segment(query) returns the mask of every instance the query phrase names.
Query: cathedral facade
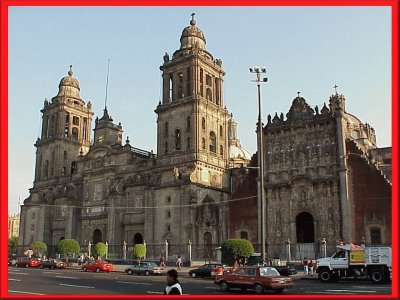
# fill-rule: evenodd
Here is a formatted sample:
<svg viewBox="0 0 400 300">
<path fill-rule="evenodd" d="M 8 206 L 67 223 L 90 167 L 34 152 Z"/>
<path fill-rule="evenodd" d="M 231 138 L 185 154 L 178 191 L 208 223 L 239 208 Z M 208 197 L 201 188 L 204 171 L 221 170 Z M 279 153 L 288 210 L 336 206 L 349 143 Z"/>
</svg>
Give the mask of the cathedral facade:
<svg viewBox="0 0 400 300">
<path fill-rule="evenodd" d="M 228 216 L 227 205 L 230 195 L 230 168 L 247 165 L 250 159 L 249 153 L 241 147 L 236 134 L 237 124 L 223 103 L 223 86 L 225 73 L 222 68 L 222 62 L 205 49 L 206 41 L 204 34 L 197 26 L 193 15 L 189 25 L 182 32 L 179 49 L 171 55 L 165 53 L 161 67 L 163 82 L 162 98 L 155 110 L 157 117 L 157 154 L 130 146 L 130 140 L 122 141 L 122 124 L 115 124 L 106 106 L 102 117 L 95 118 L 94 137 L 91 142 L 92 104 L 80 98 L 80 86 L 71 69 L 60 82 L 58 94 L 49 101 L 45 100 L 43 110 L 42 133 L 36 142 L 36 166 L 34 184 L 22 208 L 20 245 L 28 245 L 34 241 L 42 241 L 49 245 L 55 245 L 63 238 L 74 238 L 82 245 L 100 242 L 116 245 L 144 243 L 148 245 L 148 256 L 158 257 L 168 243 L 170 255 L 186 253 L 188 243 L 193 244 L 193 257 L 212 256 L 213 247 L 228 237 L 227 228 Z"/>
<path fill-rule="evenodd" d="M 322 247 L 327 246 L 328 253 L 333 253 L 340 242 L 364 243 L 368 245 L 391 245 L 391 200 L 391 148 L 377 148 L 374 129 L 367 123 L 363 123 L 356 117 L 345 110 L 346 97 L 335 92 L 329 99 L 329 105 L 324 104 L 321 109 L 310 107 L 304 98 L 299 96 L 295 98 L 285 118 L 283 113 L 267 117 L 267 122 L 262 131 L 264 144 L 264 178 L 266 209 L 266 249 L 269 257 L 290 258 L 301 259 L 305 256 L 315 258 L 322 256 Z M 260 243 L 258 234 L 260 225 L 256 218 L 249 218 L 258 214 L 257 197 L 257 171 L 237 176 L 232 200 L 229 205 L 230 216 L 229 235 L 239 237 L 245 236 L 255 244 Z M 241 210 L 245 205 L 248 209 L 244 214 Z M 252 161 L 250 165 L 257 165 L 257 161 Z"/>
</svg>

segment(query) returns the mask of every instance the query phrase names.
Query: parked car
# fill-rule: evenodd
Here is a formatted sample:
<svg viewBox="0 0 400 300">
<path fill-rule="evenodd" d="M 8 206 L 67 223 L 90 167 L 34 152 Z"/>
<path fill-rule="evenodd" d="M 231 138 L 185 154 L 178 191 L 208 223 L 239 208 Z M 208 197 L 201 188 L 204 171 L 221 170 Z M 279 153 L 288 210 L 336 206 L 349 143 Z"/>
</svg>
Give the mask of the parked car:
<svg viewBox="0 0 400 300">
<path fill-rule="evenodd" d="M 147 276 L 151 275 L 155 275 L 164 274 L 164 269 L 163 267 L 159 267 L 156 263 L 152 262 L 141 262 L 136 265 L 132 265 L 130 269 L 132 273 L 130 273 L 128 269 L 127 273 L 130 274 L 139 274 L 137 275 L 143 274 Z"/>
<path fill-rule="evenodd" d="M 105 261 L 97 260 L 92 260 L 85 262 L 82 266 L 82 270 L 86 272 L 86 271 L 90 270 L 91 271 L 98 272 L 102 271 L 109 272 L 113 270 L 113 264 Z"/>
<path fill-rule="evenodd" d="M 19 258 L 18 258 L 15 264 L 16 267 L 38 267 L 40 262 L 39 261 L 37 258 L 21 257 Z"/>
<path fill-rule="evenodd" d="M 134 274 L 133 273 L 133 269 L 136 268 L 139 263 L 134 261 L 130 263 L 132 264 L 131 265 L 125 268 L 125 273 L 129 274 L 130 275 Z"/>
<path fill-rule="evenodd" d="M 48 260 L 41 261 L 39 264 L 39 268 L 43 268 L 56 269 L 56 268 L 61 269 L 66 268 L 67 264 L 64 262 L 54 259 L 46 259 Z"/>
<path fill-rule="evenodd" d="M 214 268 L 221 267 L 226 267 L 226 266 L 220 263 L 209 263 L 203 265 L 198 268 L 192 269 L 188 271 L 189 276 L 194 277 L 192 278 L 199 277 L 211 277 L 211 273 Z"/>
<path fill-rule="evenodd" d="M 294 263 L 288 263 L 285 265 L 280 266 L 276 265 L 269 265 L 263 260 L 259 260 L 257 261 L 253 261 L 249 263 L 249 262 L 245 265 L 248 266 L 256 266 L 273 267 L 278 271 L 280 275 L 285 276 L 294 275 L 292 274 L 297 274 L 297 272 L 296 267 Z"/>
<path fill-rule="evenodd" d="M 287 289 L 293 287 L 293 280 L 287 277 L 281 276 L 277 270 L 273 267 L 266 267 L 254 266 L 250 267 L 246 266 L 238 268 L 235 272 L 225 272 L 221 275 L 216 275 L 214 282 L 219 285 L 221 290 L 225 292 L 232 288 L 239 288 L 243 290 L 250 289 L 254 289 L 255 293 L 260 294 L 268 290 L 272 290 L 277 293 L 282 293 L 284 289 Z"/>
<path fill-rule="evenodd" d="M 233 267 L 228 266 L 224 265 L 220 266 L 218 266 L 214 268 L 212 268 L 211 272 L 211 276 L 209 276 L 213 279 L 215 279 L 216 275 L 221 275 L 225 272 L 229 272 L 233 270 Z"/>
<path fill-rule="evenodd" d="M 16 257 L 8 257 L 8 265 L 10 266 L 14 266 L 17 260 Z"/>
</svg>

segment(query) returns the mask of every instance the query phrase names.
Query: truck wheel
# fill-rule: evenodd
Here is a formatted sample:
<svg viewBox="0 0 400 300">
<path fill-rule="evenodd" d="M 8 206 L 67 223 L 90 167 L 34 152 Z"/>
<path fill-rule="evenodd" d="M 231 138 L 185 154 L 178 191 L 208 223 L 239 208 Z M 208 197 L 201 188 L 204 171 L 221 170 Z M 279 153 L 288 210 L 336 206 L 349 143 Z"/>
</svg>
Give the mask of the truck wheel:
<svg viewBox="0 0 400 300">
<path fill-rule="evenodd" d="M 225 292 L 229 290 L 229 285 L 224 281 L 223 280 L 220 284 L 220 287 L 221 291 Z"/>
<path fill-rule="evenodd" d="M 319 273 L 319 278 L 322 282 L 326 283 L 331 281 L 332 279 L 332 273 L 328 270 L 324 270 Z"/>
<path fill-rule="evenodd" d="M 377 269 L 374 269 L 370 274 L 371 279 L 374 283 L 378 284 L 383 283 L 385 278 L 384 275 L 381 270 Z"/>
</svg>

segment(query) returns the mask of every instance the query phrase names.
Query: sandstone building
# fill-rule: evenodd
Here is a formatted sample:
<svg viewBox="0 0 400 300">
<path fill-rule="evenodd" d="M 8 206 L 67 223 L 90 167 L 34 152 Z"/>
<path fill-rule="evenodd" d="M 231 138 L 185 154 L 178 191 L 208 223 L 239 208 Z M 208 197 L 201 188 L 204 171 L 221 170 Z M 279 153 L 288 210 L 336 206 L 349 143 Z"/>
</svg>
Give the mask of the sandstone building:
<svg viewBox="0 0 400 300">
<path fill-rule="evenodd" d="M 49 101 L 45 100 L 42 110 L 42 132 L 36 143 L 36 165 L 34 183 L 21 209 L 19 245 L 28 245 L 34 241 L 42 241 L 52 247 L 64 238 L 75 238 L 84 249 L 89 243 L 106 242 L 111 246 L 110 252 L 120 253 L 123 244 L 147 243 L 147 257 L 157 257 L 164 252 L 166 242 L 169 246 L 169 255 L 186 254 L 189 241 L 192 245 L 193 258 L 216 257 L 215 247 L 227 238 L 247 238 L 255 245 L 256 251 L 260 249 L 257 160 L 241 147 L 237 134 L 237 124 L 224 104 L 223 90 L 224 74 L 221 59 L 216 59 L 205 48 L 206 40 L 193 15 L 189 25 L 182 32 L 179 49 L 171 55 L 164 53 L 162 67 L 162 98 L 155 109 L 157 116 L 157 153 L 136 148 L 130 144 L 129 137 L 124 142 L 122 123 L 115 124 L 106 106 L 102 116 L 94 119 L 94 137 L 91 136 L 93 118 L 92 103 L 80 98 L 80 86 L 71 69 L 60 82 L 58 94 Z M 345 110 L 345 97 L 336 93 L 330 97 L 328 106 L 311 108 L 300 95 L 294 99 L 288 113 L 268 117 L 263 129 L 266 214 L 266 242 L 269 256 L 285 256 L 285 246 L 288 241 L 293 244 L 293 256 L 318 256 L 318 246 L 323 238 L 331 248 L 341 240 L 357 242 L 364 238 L 367 244 L 391 244 L 391 148 L 377 148 L 374 129 Z"/>
<path fill-rule="evenodd" d="M 81 100 L 79 82 L 73 75 L 72 68 L 60 82 L 58 94 L 49 101 L 45 100 L 43 110 L 42 133 L 36 142 L 36 166 L 34 184 L 22 208 L 20 245 L 28 245 L 33 241 L 39 240 L 54 246 L 63 238 L 75 238 L 81 245 L 94 244 L 101 241 L 113 245 L 144 243 L 148 245 L 148 256 L 158 256 L 162 253 L 164 242 L 169 243 L 169 254 L 186 253 L 189 239 L 194 246 L 193 255 L 199 257 L 210 256 L 214 245 L 227 238 L 227 228 L 228 216 L 227 205 L 230 195 L 230 167 L 248 165 L 251 156 L 241 146 L 236 134 L 236 123 L 224 104 L 223 87 L 225 73 L 222 68 L 222 62 L 205 49 L 206 41 L 204 34 L 197 26 L 193 15 L 189 25 L 183 30 L 180 40 L 180 48 L 171 55 L 165 53 L 161 68 L 163 81 L 162 98 L 155 110 L 157 117 L 157 154 L 133 147 L 128 140 L 122 141 L 122 125 L 114 123 L 105 106 L 103 116 L 95 119 L 94 139 L 91 143 L 92 103 Z"/>
</svg>

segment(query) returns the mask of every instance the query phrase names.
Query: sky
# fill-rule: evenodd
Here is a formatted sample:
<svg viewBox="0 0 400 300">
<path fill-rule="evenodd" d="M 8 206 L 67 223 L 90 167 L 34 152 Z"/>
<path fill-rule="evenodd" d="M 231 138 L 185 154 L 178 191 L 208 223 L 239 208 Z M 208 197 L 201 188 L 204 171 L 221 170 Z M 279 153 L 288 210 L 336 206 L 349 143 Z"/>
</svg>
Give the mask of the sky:
<svg viewBox="0 0 400 300">
<path fill-rule="evenodd" d="M 129 136 L 130 144 L 135 147 L 156 152 L 156 115 L 154 111 L 161 98 L 161 67 L 165 51 L 171 54 L 180 47 L 180 37 L 183 29 L 188 26 L 193 12 L 198 26 L 205 34 L 207 51 L 223 61 L 222 67 L 226 73 L 224 81 L 224 103 L 238 124 L 238 136 L 243 147 L 252 154 L 256 152 L 257 88 L 253 81 L 256 75 L 249 72 L 249 67 L 266 66 L 268 82 L 261 86 L 262 116 L 264 123 L 268 114 L 287 113 L 298 91 L 312 108 L 328 103 L 336 83 L 338 92 L 346 97 L 346 111 L 356 116 L 364 123 L 369 123 L 376 131 L 378 147 L 391 147 L 391 7 L 268 7 L 167 6 L 159 7 L 31 7 L 15 6 L 9 8 L 8 31 L 8 77 L 9 81 L 8 142 L 9 157 L 8 200 L 9 215 L 19 212 L 19 205 L 28 197 L 34 181 L 35 149 L 34 144 L 41 132 L 41 111 L 45 98 L 50 99 L 57 95 L 59 82 L 73 64 L 74 77 L 80 82 L 81 98 L 93 103 L 94 117 L 102 116 L 105 103 L 108 59 L 110 64 L 107 94 L 107 108 L 115 123 L 121 122 L 124 131 L 123 142 Z"/>
</svg>

